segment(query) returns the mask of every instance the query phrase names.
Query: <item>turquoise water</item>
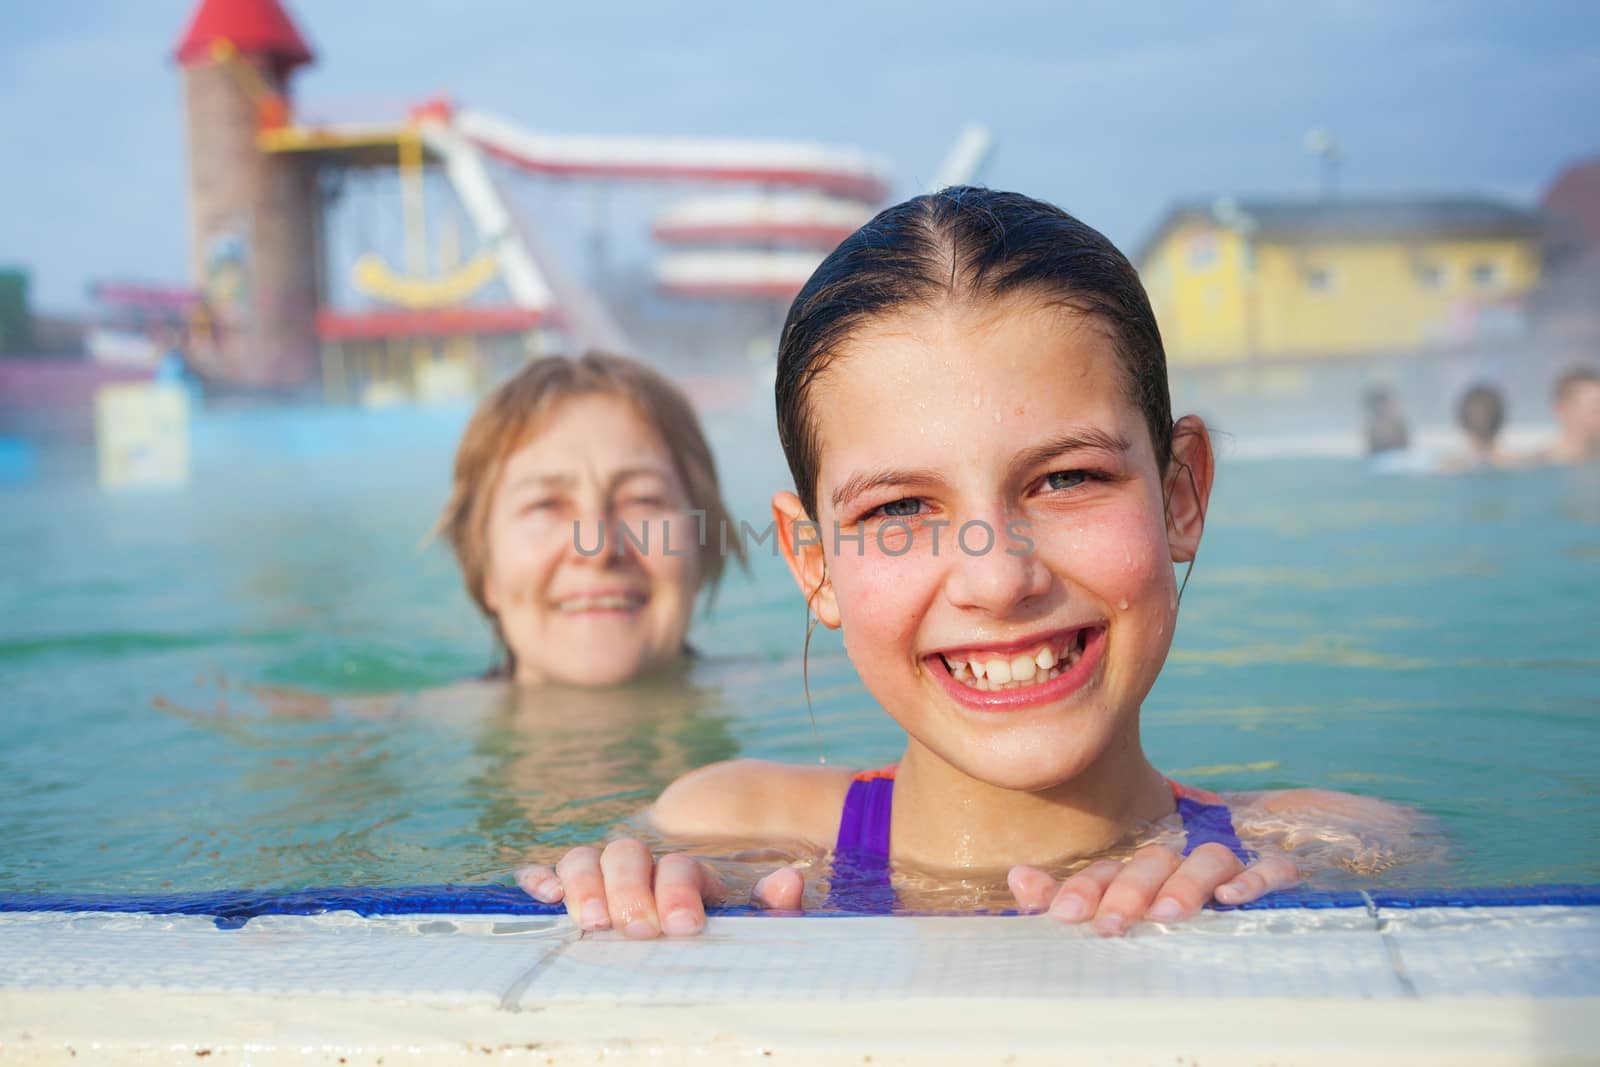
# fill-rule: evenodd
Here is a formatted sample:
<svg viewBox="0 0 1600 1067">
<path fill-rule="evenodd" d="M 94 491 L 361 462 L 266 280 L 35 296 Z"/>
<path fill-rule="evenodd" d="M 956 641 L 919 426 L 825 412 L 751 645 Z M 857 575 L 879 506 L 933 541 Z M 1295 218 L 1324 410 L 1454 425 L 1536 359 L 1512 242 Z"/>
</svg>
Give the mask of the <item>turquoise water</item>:
<svg viewBox="0 0 1600 1067">
<path fill-rule="evenodd" d="M 704 654 L 684 681 L 600 694 L 454 685 L 487 666 L 490 645 L 443 547 L 422 543 L 447 486 L 450 455 L 465 411 L 208 413 L 195 422 L 196 479 L 186 491 L 108 494 L 95 488 L 83 454 L 50 447 L 0 495 L 0 891 L 157 891 L 500 879 L 513 864 L 601 835 L 687 767 L 737 754 L 802 761 L 819 755 L 800 680 L 801 606 L 779 561 L 758 552 L 750 576 L 733 575 L 693 639 Z M 1146 747 L 1169 774 L 1218 790 L 1316 786 L 1370 793 L 1430 812 L 1449 845 L 1444 865 L 1387 870 L 1384 884 L 1600 882 L 1600 472 L 1545 470 L 1446 479 L 1378 478 L 1353 461 L 1228 461 L 1226 447 L 1210 524 L 1169 665 L 1145 709 Z M 830 762 L 865 766 L 893 760 L 901 744 L 892 723 L 872 706 L 832 637 L 819 633 L 810 658 L 817 735 Z M 765 420 L 713 419 L 718 455 L 741 457 L 728 492 L 735 514 L 762 523 L 767 493 L 787 477 Z"/>
</svg>

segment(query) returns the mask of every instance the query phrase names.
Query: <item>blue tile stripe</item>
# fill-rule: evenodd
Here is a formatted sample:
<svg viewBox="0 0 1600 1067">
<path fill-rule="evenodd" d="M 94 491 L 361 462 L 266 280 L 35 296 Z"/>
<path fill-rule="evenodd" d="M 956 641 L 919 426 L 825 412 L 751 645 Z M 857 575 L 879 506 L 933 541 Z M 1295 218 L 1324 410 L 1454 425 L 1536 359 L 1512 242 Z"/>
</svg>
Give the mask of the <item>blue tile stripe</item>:
<svg viewBox="0 0 1600 1067">
<path fill-rule="evenodd" d="M 104 912 L 210 916 L 223 928 L 237 927 L 260 915 L 313 915 L 333 911 L 351 911 L 363 916 L 427 914 L 561 915 L 564 907 L 537 902 L 513 886 L 484 884 L 398 887 L 329 887 L 294 891 L 236 890 L 158 895 L 30 893 L 0 894 L 0 912 Z M 1369 902 L 1379 908 L 1411 909 L 1443 907 L 1600 906 L 1600 884 L 1472 888 L 1376 889 L 1365 892 L 1345 891 L 1284 890 L 1239 908 L 1217 907 L 1218 911 L 1245 910 L 1366 908 Z M 727 905 L 712 909 L 713 915 L 749 915 L 762 913 L 753 905 Z M 826 910 L 806 913 L 821 917 L 845 917 L 863 913 Z"/>
</svg>

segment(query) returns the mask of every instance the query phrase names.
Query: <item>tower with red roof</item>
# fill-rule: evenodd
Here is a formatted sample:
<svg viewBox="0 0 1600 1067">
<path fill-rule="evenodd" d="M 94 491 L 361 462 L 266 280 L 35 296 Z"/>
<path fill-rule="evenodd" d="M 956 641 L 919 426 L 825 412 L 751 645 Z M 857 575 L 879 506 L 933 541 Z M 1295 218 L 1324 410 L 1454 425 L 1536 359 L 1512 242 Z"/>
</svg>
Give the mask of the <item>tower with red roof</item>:
<svg viewBox="0 0 1600 1067">
<path fill-rule="evenodd" d="M 286 121 L 290 79 L 296 68 L 313 61 L 313 53 L 278 0 L 201 0 L 174 52 L 183 73 L 189 174 L 192 273 L 203 298 L 210 344 L 196 353 L 197 369 L 210 380 L 227 386 L 292 391 L 311 383 L 318 362 L 314 318 L 319 301 L 318 206 L 314 165 L 300 155 L 262 151 L 257 139 L 260 131 Z"/>
</svg>

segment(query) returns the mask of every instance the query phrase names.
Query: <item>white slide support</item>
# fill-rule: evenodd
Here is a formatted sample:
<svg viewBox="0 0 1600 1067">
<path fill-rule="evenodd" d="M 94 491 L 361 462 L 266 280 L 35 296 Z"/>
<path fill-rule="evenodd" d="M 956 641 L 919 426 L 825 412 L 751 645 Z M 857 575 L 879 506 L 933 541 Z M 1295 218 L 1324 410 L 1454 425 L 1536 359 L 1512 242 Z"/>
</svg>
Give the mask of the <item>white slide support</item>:
<svg viewBox="0 0 1600 1067">
<path fill-rule="evenodd" d="M 518 307 L 549 312 L 553 303 L 553 294 L 525 242 L 521 239 L 513 216 L 489 173 L 481 154 L 472 141 L 439 122 L 428 122 L 421 125 L 420 133 L 426 147 L 443 161 L 447 176 L 478 232 L 479 238 L 495 255 L 512 300 Z"/>
</svg>

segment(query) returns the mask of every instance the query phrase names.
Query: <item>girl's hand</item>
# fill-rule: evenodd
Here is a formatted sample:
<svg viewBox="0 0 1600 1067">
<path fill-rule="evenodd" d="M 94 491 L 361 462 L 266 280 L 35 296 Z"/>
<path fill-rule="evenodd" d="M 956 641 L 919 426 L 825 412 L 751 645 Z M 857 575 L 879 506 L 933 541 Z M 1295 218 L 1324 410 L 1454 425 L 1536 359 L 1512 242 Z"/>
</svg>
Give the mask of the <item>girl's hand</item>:
<svg viewBox="0 0 1600 1067">
<path fill-rule="evenodd" d="M 1199 846 L 1186 858 L 1170 847 L 1152 844 L 1139 849 L 1128 861 L 1100 860 L 1060 882 L 1036 867 L 1018 865 L 1009 872 L 1008 883 L 1019 906 L 1030 912 L 1047 911 L 1052 918 L 1069 923 L 1091 922 L 1101 936 L 1118 936 L 1140 920 L 1175 922 L 1191 918 L 1210 900 L 1229 905 L 1242 904 L 1299 881 L 1299 870 L 1285 854 L 1266 853 L 1247 868 L 1225 845 L 1209 843 Z"/>
<path fill-rule="evenodd" d="M 684 936 L 701 933 L 706 921 L 705 904 L 722 901 L 726 889 L 720 875 L 708 863 L 686 854 L 668 854 L 656 861 L 646 845 L 635 838 L 610 842 L 603 850 L 590 847 L 572 848 L 554 867 L 533 865 L 519 869 L 515 876 L 519 887 L 544 904 L 565 901 L 568 914 L 584 931 L 619 929 L 629 938 L 648 939 L 661 935 Z M 760 906 L 780 910 L 799 910 L 805 878 L 800 871 L 785 866 L 757 881 L 751 896 Z"/>
</svg>

